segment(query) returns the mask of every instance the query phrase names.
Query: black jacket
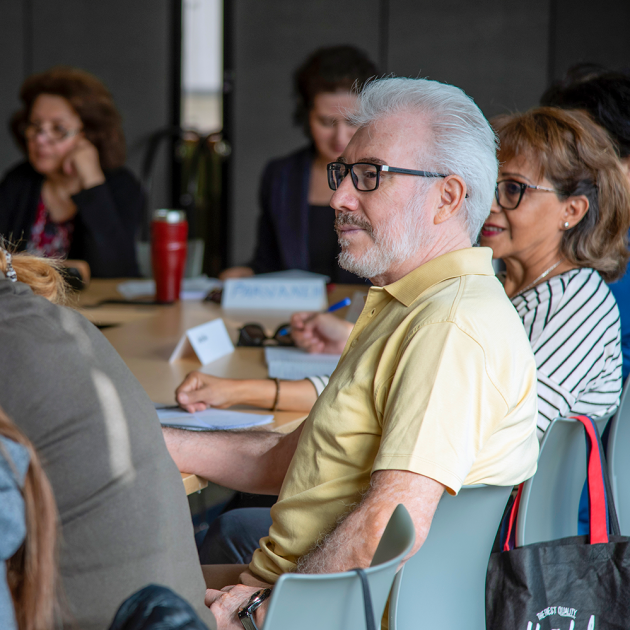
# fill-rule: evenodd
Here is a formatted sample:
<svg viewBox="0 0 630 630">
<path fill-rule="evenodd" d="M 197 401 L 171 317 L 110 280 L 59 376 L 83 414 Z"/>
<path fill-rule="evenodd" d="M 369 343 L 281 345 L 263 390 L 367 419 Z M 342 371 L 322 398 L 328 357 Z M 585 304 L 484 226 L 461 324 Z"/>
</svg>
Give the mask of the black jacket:
<svg viewBox="0 0 630 630">
<path fill-rule="evenodd" d="M 257 238 L 254 259 L 249 263 L 256 273 L 265 273 L 290 269 L 299 269 L 310 271 L 309 248 L 309 210 L 308 197 L 311 167 L 314 154 L 312 147 L 306 147 L 284 157 L 270 161 L 266 166 L 262 176 L 259 194 L 261 213 L 258 222 Z M 366 284 L 364 280 L 339 267 L 334 281 L 341 283 L 357 283 Z"/>
<path fill-rule="evenodd" d="M 72 197 L 78 209 L 75 219 L 75 228 L 68 258 L 85 260 L 90 265 L 92 277 L 134 277 L 139 275 L 135 251 L 135 237 L 145 201 L 145 197 L 140 184 L 127 168 L 119 168 L 105 173 L 106 180 L 104 184 L 82 191 Z M 28 162 L 24 162 L 7 172 L 0 185 L 0 235 L 17 247 L 18 251 L 26 248 L 35 218 L 44 178 L 32 168 Z"/>
</svg>

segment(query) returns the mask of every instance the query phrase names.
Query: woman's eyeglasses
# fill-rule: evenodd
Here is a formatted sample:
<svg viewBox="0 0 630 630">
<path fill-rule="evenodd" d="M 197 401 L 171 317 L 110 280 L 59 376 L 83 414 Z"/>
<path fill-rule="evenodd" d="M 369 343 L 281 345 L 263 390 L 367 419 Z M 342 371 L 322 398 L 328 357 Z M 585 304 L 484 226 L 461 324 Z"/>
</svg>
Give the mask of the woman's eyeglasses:
<svg viewBox="0 0 630 630">
<path fill-rule="evenodd" d="M 552 189 L 539 186 L 535 186 L 509 179 L 498 182 L 495 189 L 495 197 L 498 205 L 505 210 L 513 210 L 518 207 L 523 197 L 525 190 L 529 189 L 560 194 L 559 191 Z"/>
<path fill-rule="evenodd" d="M 65 127 L 58 125 L 53 125 L 49 127 L 40 126 L 34 123 L 27 123 L 23 129 L 23 136 L 28 141 L 34 141 L 38 136 L 43 135 L 49 142 L 56 143 L 60 142 L 76 135 L 82 130 L 80 129 L 66 129 Z"/>
<path fill-rule="evenodd" d="M 294 343 L 288 331 L 290 327 L 289 323 L 283 324 L 277 328 L 273 336 L 268 336 L 262 326 L 256 323 L 250 323 L 244 325 L 239 331 L 239 336 L 237 346 L 254 347 L 262 347 L 268 345 L 293 346 Z"/>
</svg>

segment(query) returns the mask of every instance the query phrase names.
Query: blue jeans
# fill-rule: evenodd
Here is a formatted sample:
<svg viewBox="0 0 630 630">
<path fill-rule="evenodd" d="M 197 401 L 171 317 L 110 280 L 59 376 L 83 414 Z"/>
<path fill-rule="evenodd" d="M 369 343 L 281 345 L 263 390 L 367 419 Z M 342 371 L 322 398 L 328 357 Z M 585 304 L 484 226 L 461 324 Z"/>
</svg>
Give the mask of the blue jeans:
<svg viewBox="0 0 630 630">
<path fill-rule="evenodd" d="M 199 556 L 201 564 L 250 564 L 254 551 L 259 547 L 259 540 L 268 534 L 272 521 L 270 514 L 270 508 L 241 508 L 228 511 L 220 516 L 212 522 L 204 539 L 199 549 Z"/>
</svg>

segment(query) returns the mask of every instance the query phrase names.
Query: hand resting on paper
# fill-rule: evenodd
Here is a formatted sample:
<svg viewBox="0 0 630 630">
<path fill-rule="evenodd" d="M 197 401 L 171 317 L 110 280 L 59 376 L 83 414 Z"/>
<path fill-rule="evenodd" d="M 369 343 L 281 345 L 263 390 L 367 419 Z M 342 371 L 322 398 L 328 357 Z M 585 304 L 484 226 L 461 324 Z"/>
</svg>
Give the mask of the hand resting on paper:
<svg viewBox="0 0 630 630">
<path fill-rule="evenodd" d="M 276 381 L 269 379 L 229 379 L 213 376 L 195 371 L 187 375 L 175 392 L 177 403 L 188 412 L 202 411 L 209 407 L 224 408 L 239 404 L 250 405 L 270 410 L 276 398 Z M 310 381 L 306 380 L 298 381 L 281 381 L 276 408 L 280 410 L 309 412 L 316 399 L 317 393 Z"/>
<path fill-rule="evenodd" d="M 204 410 L 209 407 L 222 408 L 227 408 L 235 404 L 241 403 L 245 395 L 244 388 L 246 381 L 240 380 L 221 378 L 195 371 L 188 374 L 176 390 L 176 400 L 181 407 L 191 413 Z"/>
<path fill-rule="evenodd" d="M 353 324 L 341 319 L 330 313 L 319 313 L 299 312 L 293 314 L 291 318 L 291 334 L 296 345 L 311 353 L 341 354 L 353 328 Z"/>
</svg>

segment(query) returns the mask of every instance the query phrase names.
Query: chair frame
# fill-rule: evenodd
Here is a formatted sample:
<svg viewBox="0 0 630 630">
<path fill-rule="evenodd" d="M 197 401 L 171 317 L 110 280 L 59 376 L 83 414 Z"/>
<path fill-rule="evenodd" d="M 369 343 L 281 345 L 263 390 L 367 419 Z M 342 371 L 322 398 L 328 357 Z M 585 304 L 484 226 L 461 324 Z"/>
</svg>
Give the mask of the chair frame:
<svg viewBox="0 0 630 630">
<path fill-rule="evenodd" d="M 352 571 L 342 573 L 324 574 L 302 574 L 288 573 L 281 575 L 274 588 L 262 630 L 289 630 L 298 627 L 302 630 L 318 629 L 339 630 L 355 627 L 365 627 L 365 612 L 362 587 L 359 575 Z M 376 627 L 380 627 L 380 622 L 395 575 L 403 559 L 412 549 L 415 539 L 415 529 L 412 519 L 403 505 L 398 505 L 389 521 L 370 566 L 365 571 L 369 584 Z M 331 616 L 336 618 L 332 624 Z"/>
<path fill-rule="evenodd" d="M 443 630 L 485 630 L 485 582 L 489 557 L 512 487 L 489 486 L 481 484 L 462 488 L 456 497 L 445 494 L 438 505 L 427 540 L 416 554 L 404 565 L 395 578 L 389 605 L 389 630 L 422 630 L 426 628 L 439 628 Z"/>
</svg>

